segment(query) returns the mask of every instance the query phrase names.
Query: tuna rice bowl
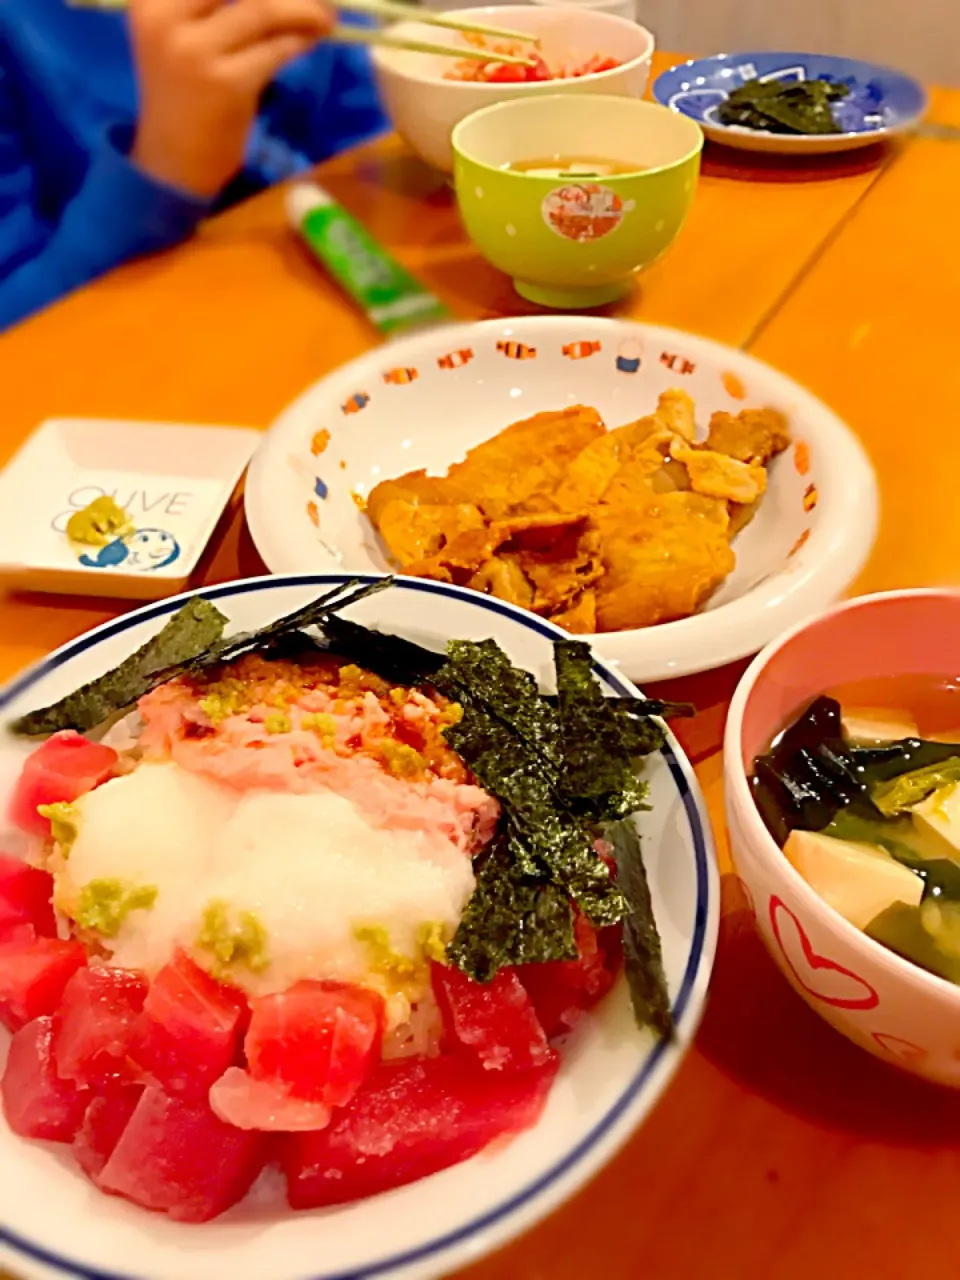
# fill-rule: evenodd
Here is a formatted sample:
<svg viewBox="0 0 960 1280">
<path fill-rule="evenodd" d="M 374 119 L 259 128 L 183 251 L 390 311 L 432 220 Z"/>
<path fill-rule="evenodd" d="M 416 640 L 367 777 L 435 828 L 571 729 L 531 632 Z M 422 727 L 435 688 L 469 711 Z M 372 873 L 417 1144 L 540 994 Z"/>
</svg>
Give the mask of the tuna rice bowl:
<svg viewBox="0 0 960 1280">
<path fill-rule="evenodd" d="M 0 1020 L 12 1035 L 0 1089 L 7 1124 L 22 1138 L 63 1144 L 96 1188 L 182 1222 L 205 1222 L 242 1200 L 261 1176 L 279 1185 L 294 1211 L 342 1204 L 387 1191 L 456 1164 L 538 1122 L 572 1032 L 624 972 L 637 1024 L 668 1040 L 674 1031 L 636 817 L 647 805 L 642 760 L 664 744 L 661 718 L 690 709 L 636 697 L 605 697 L 583 642 L 559 639 L 553 647 L 556 693 L 547 693 L 492 640 L 451 640 L 443 653 L 348 620 L 348 607 L 391 585 L 348 583 L 257 631 L 236 634 L 211 601 L 190 598 L 152 640 L 104 676 L 14 722 L 11 732 L 36 741 L 15 785 L 8 817 L 17 838 L 0 857 Z"/>
</svg>

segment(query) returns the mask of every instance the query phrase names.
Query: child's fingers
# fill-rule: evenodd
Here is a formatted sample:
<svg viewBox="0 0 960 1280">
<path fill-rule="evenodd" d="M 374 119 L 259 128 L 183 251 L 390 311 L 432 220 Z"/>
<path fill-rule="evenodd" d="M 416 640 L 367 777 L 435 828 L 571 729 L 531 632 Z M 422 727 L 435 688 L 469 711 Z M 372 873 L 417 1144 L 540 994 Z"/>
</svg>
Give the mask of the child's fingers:
<svg viewBox="0 0 960 1280">
<path fill-rule="evenodd" d="M 317 34 L 293 34 L 288 33 L 270 37 L 231 55 L 228 60 L 232 75 L 247 83 L 262 85 L 269 83 L 284 66 L 314 47 L 317 41 Z"/>
<path fill-rule="evenodd" d="M 310 38 L 314 41 L 329 31 L 333 24 L 332 14 L 320 0 L 236 0 L 221 8 L 207 23 L 209 37 L 214 40 L 220 52 L 229 53 L 241 51 L 263 42 L 286 36 Z"/>
<path fill-rule="evenodd" d="M 221 7 L 223 0 L 130 0 L 129 6 L 132 18 L 136 22 L 153 26 L 168 26 L 171 21 L 190 20 L 206 17 Z"/>
</svg>

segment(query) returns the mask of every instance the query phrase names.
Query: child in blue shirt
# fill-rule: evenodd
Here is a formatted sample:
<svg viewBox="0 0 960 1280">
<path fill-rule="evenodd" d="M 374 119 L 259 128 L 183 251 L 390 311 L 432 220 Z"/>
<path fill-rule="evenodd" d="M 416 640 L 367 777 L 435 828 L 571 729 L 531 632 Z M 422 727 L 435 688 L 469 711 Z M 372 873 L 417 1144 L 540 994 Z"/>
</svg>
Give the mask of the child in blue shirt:
<svg viewBox="0 0 960 1280">
<path fill-rule="evenodd" d="M 206 214 L 301 170 L 380 130 L 384 124 L 364 52 L 323 42 L 334 17 L 320 0 L 129 0 L 129 15 L 69 7 L 65 0 L 0 0 L 0 329 L 5 328 L 126 260 L 169 247 L 187 237 Z"/>
</svg>

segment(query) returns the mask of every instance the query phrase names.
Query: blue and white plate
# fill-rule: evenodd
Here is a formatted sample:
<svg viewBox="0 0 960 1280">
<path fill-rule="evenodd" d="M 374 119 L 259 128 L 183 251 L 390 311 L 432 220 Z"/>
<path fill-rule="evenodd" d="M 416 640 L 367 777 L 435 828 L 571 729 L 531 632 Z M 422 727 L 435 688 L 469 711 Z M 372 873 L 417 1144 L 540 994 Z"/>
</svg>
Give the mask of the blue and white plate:
<svg viewBox="0 0 960 1280">
<path fill-rule="evenodd" d="M 920 83 L 901 72 L 875 64 L 841 57 L 790 52 L 743 52 L 691 60 L 664 72 L 653 85 L 654 100 L 697 121 L 710 139 L 741 150 L 782 154 L 823 154 L 856 149 L 893 137 L 913 127 L 926 111 L 926 94 Z M 716 118 L 717 109 L 741 84 L 754 79 L 797 81 L 825 79 L 848 84 L 852 93 L 832 108 L 843 131 L 818 135 L 785 135 L 721 124 Z"/>
<path fill-rule="evenodd" d="M 545 1216 L 596 1174 L 644 1120 L 680 1064 L 701 1016 L 715 951 L 719 913 L 719 885 L 706 807 L 691 767 L 671 734 L 663 750 L 645 763 L 651 809 L 638 818 L 677 1030 L 676 1040 L 666 1045 L 635 1029 L 624 979 L 578 1027 L 564 1049 L 561 1069 L 537 1126 L 431 1178 L 328 1211 L 291 1213 L 275 1180 L 265 1176 L 243 1204 L 206 1226 L 180 1223 L 99 1192 L 74 1164 L 65 1148 L 18 1139 L 0 1117 L 0 1271 L 33 1280 L 308 1280 L 432 1280 L 469 1265 Z M 554 641 L 567 634 L 535 615 L 479 593 L 440 583 L 401 578 L 393 589 L 358 603 L 350 617 L 442 650 L 450 638 L 497 639 L 513 660 L 549 686 Z M 69 643 L 0 691 L 0 807 L 4 808 L 28 747 L 5 733 L 11 718 L 59 697 L 108 669 L 153 637 L 186 597 L 178 597 L 125 615 Z M 316 598 L 345 574 L 259 578 L 201 589 L 229 617 L 232 631 L 256 628 Z M 596 671 L 608 694 L 636 694 L 620 674 L 598 662 Z M 9 1036 L 0 1029 L 0 1071 Z"/>
</svg>

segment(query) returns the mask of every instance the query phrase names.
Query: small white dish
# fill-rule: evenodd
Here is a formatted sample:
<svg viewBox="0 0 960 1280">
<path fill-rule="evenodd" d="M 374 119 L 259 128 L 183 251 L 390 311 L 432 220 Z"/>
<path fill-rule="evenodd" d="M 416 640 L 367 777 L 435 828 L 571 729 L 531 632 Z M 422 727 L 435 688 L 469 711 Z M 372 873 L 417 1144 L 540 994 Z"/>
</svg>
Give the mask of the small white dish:
<svg viewBox="0 0 960 1280">
<path fill-rule="evenodd" d="M 769 487 L 755 518 L 733 543 L 738 565 L 697 615 L 658 626 L 586 636 L 599 656 L 639 682 L 672 678 L 721 666 L 755 652 L 780 632 L 839 598 L 860 571 L 876 536 L 877 496 L 874 474 L 860 442 L 826 406 L 786 376 L 735 349 L 678 331 L 619 320 L 570 315 L 490 321 L 433 329 L 391 344 L 337 370 L 305 392 L 275 423 L 250 466 L 245 499 L 250 532 L 265 562 L 273 572 L 383 571 L 391 567 L 377 533 L 358 505 L 378 481 L 421 468 L 440 475 L 469 449 L 521 418 L 579 403 L 595 407 L 611 429 L 653 411 L 660 392 L 678 386 L 692 395 L 701 433 L 713 412 L 771 405 L 787 414 L 796 443 L 770 466 Z"/>
<path fill-rule="evenodd" d="M 58 593 L 77 593 L 142 600 L 156 599 L 182 589 L 196 566 L 261 436 L 256 429 L 72 418 L 44 421 L 0 475 L 0 576 L 23 588 Z M 126 511 L 136 531 L 100 547 L 70 543 L 65 530 L 69 517 L 102 495 L 109 495 Z"/>
<path fill-rule="evenodd" d="M 236 1280 L 430 1280 L 472 1263 L 538 1221 L 594 1176 L 640 1125 L 676 1071 L 700 1021 L 714 956 L 719 915 L 719 891 L 708 815 L 692 769 L 672 735 L 664 749 L 645 764 L 651 809 L 637 818 L 677 1029 L 673 1043 L 656 1042 L 634 1024 L 624 978 L 580 1024 L 563 1049 L 561 1068 L 541 1118 L 533 1128 L 451 1169 L 388 1193 L 323 1211 L 291 1213 L 268 1180 L 256 1186 L 246 1201 L 216 1221 L 200 1226 L 178 1223 L 97 1191 L 62 1148 L 16 1138 L 0 1118 L 0 1266 L 32 1280 L 209 1280 L 216 1276 Z M 514 661 L 547 683 L 552 678 L 553 641 L 565 634 L 540 618 L 477 593 L 437 583 L 401 578 L 394 587 L 359 603 L 349 617 L 441 650 L 449 638 L 495 639 Z M 181 601 L 173 599 L 127 614 L 68 644 L 0 692 L 0 726 L 31 708 L 48 703 L 107 670 L 156 634 Z M 228 615 L 231 631 L 257 628 L 315 598 L 345 575 L 253 579 L 203 589 L 202 594 Z M 4 735 L 0 739 L 0 812 L 4 810 L 29 745 Z M 610 694 L 637 693 L 618 674 L 598 666 L 597 674 Z M 9 1037 L 0 1030 L 0 1065 Z"/>
</svg>

